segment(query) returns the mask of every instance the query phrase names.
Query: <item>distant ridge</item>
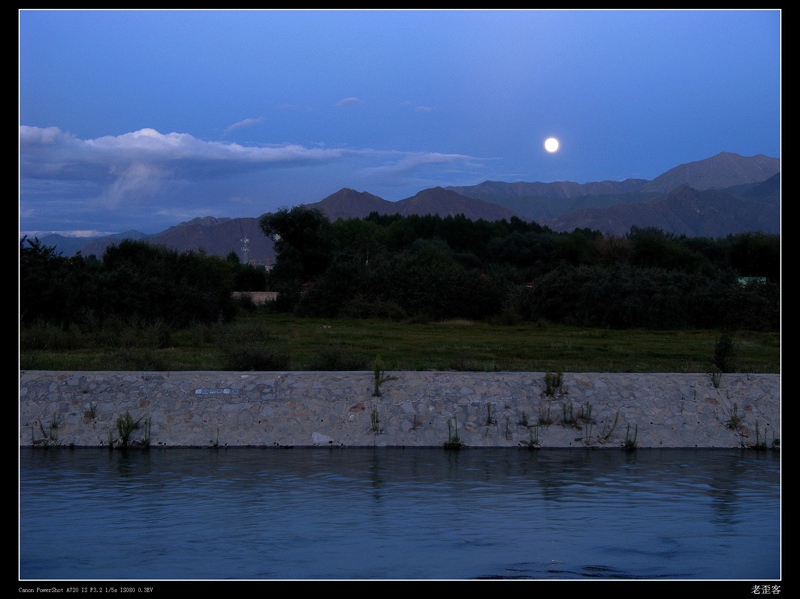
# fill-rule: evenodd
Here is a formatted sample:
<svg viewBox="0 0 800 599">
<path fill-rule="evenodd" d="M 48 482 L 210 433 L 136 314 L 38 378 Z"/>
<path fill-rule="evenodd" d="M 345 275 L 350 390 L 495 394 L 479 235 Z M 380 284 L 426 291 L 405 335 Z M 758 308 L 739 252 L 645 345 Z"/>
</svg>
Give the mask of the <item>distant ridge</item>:
<svg viewBox="0 0 800 599">
<path fill-rule="evenodd" d="M 426 189 L 409 198 L 394 203 L 369 193 L 344 188 L 318 202 L 305 205 L 322 210 L 330 220 L 367 217 L 372 212 L 389 215 L 434 214 L 444 217 L 462 214 L 472 220 L 509 220 L 514 217 L 536 221 L 556 231 L 571 231 L 578 227 L 623 235 L 633 226 L 650 226 L 681 235 L 713 237 L 752 231 L 780 233 L 781 188 L 780 159 L 759 155 L 744 157 L 730 152 L 722 152 L 710 158 L 677 166 L 651 181 L 631 179 L 580 184 L 566 181 L 543 183 L 485 181 L 479 185 Z M 207 253 L 225 257 L 232 251 L 243 257 L 242 239 L 248 238 L 249 258 L 262 261 L 275 259 L 272 243 L 261 231 L 256 218 L 204 217 L 181 223 L 153 236 L 134 231 L 96 238 L 79 238 L 51 235 L 39 239 L 68 257 L 76 253 L 102 255 L 108 246 L 123 239 L 141 239 L 175 248 L 180 251 L 204 249 Z"/>
<path fill-rule="evenodd" d="M 496 202 L 516 198 L 529 197 L 569 199 L 592 195 L 627 194 L 635 192 L 666 193 L 684 184 L 697 190 L 719 189 L 765 181 L 780 171 L 780 159 L 759 154 L 748 158 L 731 152 L 722 152 L 710 158 L 680 165 L 669 170 L 651 181 L 640 179 L 627 179 L 623 181 L 605 181 L 581 184 L 565 181 L 548 183 L 538 182 L 521 182 L 511 183 L 488 181 L 472 186 L 446 187 L 465 196 Z"/>
<path fill-rule="evenodd" d="M 80 251 L 83 256 L 102 256 L 108 246 L 119 242 L 125 239 L 140 240 L 147 238 L 149 235 L 133 230 L 124 232 L 95 238 L 84 238 L 66 237 L 59 235 L 47 235 L 39 240 L 46 246 L 55 246 L 59 252 L 66 256 L 71 256 Z"/>
<path fill-rule="evenodd" d="M 95 239 L 80 248 L 81 254 L 85 256 L 92 255 L 101 256 L 110 245 L 119 243 L 123 239 L 141 240 L 173 248 L 179 251 L 202 250 L 209 254 L 224 257 L 234 251 L 243 261 L 244 255 L 242 248 L 246 245 L 248 249 L 247 256 L 248 260 L 255 260 L 259 262 L 274 261 L 275 254 L 272 242 L 264 235 L 259 226 L 257 218 L 232 218 L 200 217 L 171 227 L 157 234 L 147 235 L 135 231 L 123 234 Z M 73 255 L 60 247 L 55 246 L 66 255 Z"/>
<path fill-rule="evenodd" d="M 493 181 L 486 181 L 474 186 L 464 186 L 458 187 L 450 186 L 445 188 L 469 197 L 492 201 L 510 198 L 518 198 L 534 196 L 565 199 L 581 197 L 589 195 L 614 194 L 624 194 L 638 191 L 649 182 L 644 179 L 627 179 L 621 182 L 607 181 L 581 184 L 567 181 L 562 181 L 549 183 L 535 182 L 523 182 L 509 183 Z"/>
<path fill-rule="evenodd" d="M 745 157 L 729 152 L 722 152 L 710 158 L 677 166 L 649 182 L 641 179 L 629 179 L 619 182 L 608 181 L 583 184 L 565 182 L 545 183 L 508 183 L 486 182 L 470 187 L 452 188 L 469 197 L 488 199 L 515 210 L 528 218 L 560 230 L 567 230 L 573 223 L 580 222 L 591 228 L 606 232 L 618 229 L 620 225 L 611 225 L 609 219 L 630 221 L 632 217 L 623 217 L 629 208 L 641 216 L 643 208 L 633 208 L 641 203 L 651 201 L 682 186 L 702 191 L 713 189 L 724 190 L 736 197 L 741 197 L 752 185 L 763 182 L 780 173 L 780 159 L 759 155 Z M 664 221 L 655 225 L 665 230 L 685 234 L 697 234 L 678 224 L 681 220 L 664 215 Z M 770 215 L 768 227 L 771 231 L 779 228 L 779 220 Z M 742 223 L 734 228 L 751 227 L 760 220 Z M 592 210 L 602 210 L 594 221 Z M 773 188 L 777 198 L 780 190 Z"/>
<path fill-rule="evenodd" d="M 422 215 L 437 215 L 442 217 L 462 215 L 471 220 L 483 219 L 492 221 L 505 219 L 509 220 L 513 217 L 523 218 L 519 213 L 494 203 L 467 197 L 442 187 L 436 187 L 420 191 L 414 196 L 395 202 L 391 202 L 365 192 L 359 192 L 345 188 L 319 202 L 306 205 L 310 208 L 318 208 L 332 221 L 338 218 L 363 218 L 374 212 L 384 215 L 399 214 L 404 217 L 413 214 Z"/>
<path fill-rule="evenodd" d="M 622 236 L 627 233 L 633 225 L 640 227 L 655 227 L 665 231 L 689 236 L 714 238 L 754 231 L 776 234 L 780 234 L 780 204 L 769 195 L 755 199 L 741 198 L 716 189 L 697 190 L 683 185 L 653 200 L 639 203 L 575 211 L 561 217 L 539 222 L 557 231 L 569 231 L 584 227 Z"/>
<path fill-rule="evenodd" d="M 683 164 L 669 170 L 643 186 L 642 191 L 666 193 L 682 185 L 686 185 L 700 191 L 711 189 L 724 189 L 739 185 L 761 182 L 766 180 L 780 172 L 780 160 L 759 154 L 748 158 L 734 153 L 723 152 L 707 159 Z"/>
<path fill-rule="evenodd" d="M 222 218 L 206 217 L 179 224 L 148 238 L 149 242 L 158 243 L 184 251 L 192 249 L 196 250 L 201 248 L 211 255 L 226 256 L 234 251 L 242 260 L 244 257 L 242 248 L 246 245 L 248 249 L 248 260 L 274 260 L 274 251 L 272 241 L 264 235 L 259 226 L 259 219 L 254 217 L 240 218 Z"/>
<path fill-rule="evenodd" d="M 361 192 L 348 188 L 344 188 L 318 202 L 306 205 L 311 208 L 318 208 L 332 221 L 342 218 L 364 218 L 374 211 L 383 214 L 393 213 L 396 204 L 366 192 Z"/>
</svg>

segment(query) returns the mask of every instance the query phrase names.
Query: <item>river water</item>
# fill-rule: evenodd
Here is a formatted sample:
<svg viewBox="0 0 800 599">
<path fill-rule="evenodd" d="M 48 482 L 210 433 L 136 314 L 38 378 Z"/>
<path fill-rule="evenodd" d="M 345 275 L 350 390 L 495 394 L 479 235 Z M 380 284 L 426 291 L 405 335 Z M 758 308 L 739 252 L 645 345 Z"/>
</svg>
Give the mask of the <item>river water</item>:
<svg viewBox="0 0 800 599">
<path fill-rule="evenodd" d="M 19 575 L 21 580 L 258 580 L 360 579 L 471 580 L 479 579 L 616 580 L 779 580 L 781 576 L 780 455 L 750 450 L 685 450 L 493 449 L 446 450 L 411 448 L 278 448 L 109 450 L 20 448 Z"/>
</svg>

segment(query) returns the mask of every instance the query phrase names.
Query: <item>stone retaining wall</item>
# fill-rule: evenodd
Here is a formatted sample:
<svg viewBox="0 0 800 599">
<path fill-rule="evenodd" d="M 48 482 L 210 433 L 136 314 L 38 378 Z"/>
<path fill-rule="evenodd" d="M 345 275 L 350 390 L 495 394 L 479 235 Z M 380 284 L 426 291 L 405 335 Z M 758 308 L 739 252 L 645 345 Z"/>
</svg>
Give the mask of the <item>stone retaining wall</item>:
<svg viewBox="0 0 800 599">
<path fill-rule="evenodd" d="M 381 396 L 375 398 L 373 372 L 74 372 L 24 371 L 20 373 L 20 445 L 103 446 L 118 442 L 117 419 L 127 412 L 142 425 L 130 438 L 139 444 L 149 435 L 149 445 L 166 447 L 257 446 L 440 446 L 455 435 L 468 447 L 525 447 L 533 443 L 543 448 L 592 447 L 618 448 L 635 439 L 638 448 L 731 448 L 753 446 L 758 440 L 770 446 L 780 438 L 780 375 L 724 374 L 716 388 L 709 374 L 636 374 L 564 373 L 561 387 L 548 396 L 544 373 L 396 372 L 380 386 Z"/>
</svg>

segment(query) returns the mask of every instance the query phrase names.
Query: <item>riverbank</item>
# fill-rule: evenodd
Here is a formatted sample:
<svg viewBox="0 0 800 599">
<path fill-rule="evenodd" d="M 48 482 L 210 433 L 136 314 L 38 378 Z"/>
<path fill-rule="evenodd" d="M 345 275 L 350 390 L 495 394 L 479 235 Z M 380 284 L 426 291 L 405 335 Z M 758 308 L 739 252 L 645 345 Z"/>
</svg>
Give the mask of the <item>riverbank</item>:
<svg viewBox="0 0 800 599">
<path fill-rule="evenodd" d="M 101 447 L 120 443 L 118 420 L 129 414 L 134 424 L 129 443 L 162 447 L 317 446 L 391 446 L 442 447 L 445 442 L 456 440 L 467 447 L 539 447 L 737 448 L 780 443 L 780 374 L 725 374 L 715 383 L 710 374 L 642 374 L 564 373 L 560 381 L 549 373 L 387 372 L 377 391 L 373 372 L 96 372 L 24 371 L 20 373 L 20 446 L 50 446 Z"/>
<path fill-rule="evenodd" d="M 387 373 L 377 388 L 373 372 L 105 372 L 21 371 L 20 376 L 20 446 L 49 446 L 102 447 L 121 442 L 118 420 L 131 415 L 130 444 L 166 447 L 362 446 L 441 447 L 449 440 L 471 447 L 667 447 L 734 448 L 777 443 L 780 439 L 780 374 L 724 374 L 716 381 L 708 374 L 640 374 L 564 373 L 559 382 L 553 373 L 401 372 Z"/>
</svg>

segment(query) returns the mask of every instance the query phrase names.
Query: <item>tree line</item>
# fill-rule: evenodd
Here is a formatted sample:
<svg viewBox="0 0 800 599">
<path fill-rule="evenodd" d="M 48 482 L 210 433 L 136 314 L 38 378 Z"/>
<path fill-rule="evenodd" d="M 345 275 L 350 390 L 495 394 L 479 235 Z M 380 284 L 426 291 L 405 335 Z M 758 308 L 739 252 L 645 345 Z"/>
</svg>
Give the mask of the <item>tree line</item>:
<svg viewBox="0 0 800 599">
<path fill-rule="evenodd" d="M 300 206 L 262 216 L 259 226 L 275 242 L 276 262 L 268 277 L 268 285 L 280 295 L 273 308 L 301 316 L 381 318 L 427 320 L 455 318 L 490 319 L 499 322 L 540 321 L 581 326 L 623 328 L 716 328 L 778 331 L 780 318 L 780 239 L 777 235 L 747 233 L 718 238 L 686 237 L 651 228 L 634 227 L 624 236 L 605 235 L 596 230 L 580 229 L 565 233 L 515 218 L 498 221 L 470 220 L 463 216 L 371 215 L 364 219 L 350 218 L 330 222 L 321 211 Z"/>
<path fill-rule="evenodd" d="M 158 322 L 178 329 L 194 323 L 228 321 L 235 316 L 237 307 L 231 295 L 234 290 L 264 289 L 266 283 L 266 270 L 240 263 L 234 251 L 226 258 L 208 255 L 203 251 L 179 252 L 173 249 L 140 241 L 126 240 L 107 248 L 101 259 L 93 255 L 64 257 L 52 247 L 45 246 L 36 238 L 23 237 L 20 243 L 20 321 L 23 326 L 39 322 L 60 325 L 102 326 L 106 321 L 113 320 L 146 326 Z"/>
<path fill-rule="evenodd" d="M 47 322 L 62 326 L 100 324 L 111 318 L 147 324 L 159 321 L 177 328 L 200 322 L 230 321 L 237 313 L 232 291 L 265 290 L 280 292 L 268 309 L 315 317 L 380 318 L 419 321 L 465 318 L 512 324 L 527 321 L 614 328 L 713 328 L 778 331 L 780 320 L 780 238 L 776 235 L 749 233 L 713 239 L 679 236 L 652 228 L 633 228 L 622 237 L 583 228 L 565 234 L 524 220 L 474 221 L 463 217 L 380 215 L 329 221 L 321 211 L 298 205 L 265 215 L 259 220 L 262 231 L 274 241 L 277 262 L 268 274 L 261 268 L 240 264 L 235 252 L 224 258 L 208 255 L 203 250 L 182 252 L 140 241 L 123 241 L 108 248 L 102 257 L 64 256 L 34 239 L 23 238 L 20 243 L 20 324 Z"/>
</svg>

